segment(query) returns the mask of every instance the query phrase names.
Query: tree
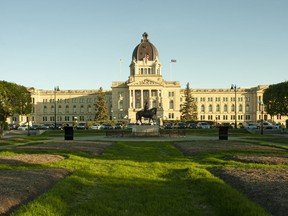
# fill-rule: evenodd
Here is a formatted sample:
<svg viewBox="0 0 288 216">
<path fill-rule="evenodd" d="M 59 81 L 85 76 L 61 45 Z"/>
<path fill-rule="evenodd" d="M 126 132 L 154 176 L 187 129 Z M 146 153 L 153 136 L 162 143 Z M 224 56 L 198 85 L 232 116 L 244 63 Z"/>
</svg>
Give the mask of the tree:
<svg viewBox="0 0 288 216">
<path fill-rule="evenodd" d="M 17 85 L 17 84 L 4 81 L 0 81 L 0 130 L 2 131 L 4 128 L 6 121 L 6 119 L 16 113 L 20 115 L 25 115 L 30 114 L 32 109 L 31 98 L 31 94 L 27 89 L 27 88 L 21 85 Z"/>
<path fill-rule="evenodd" d="M 98 121 L 104 121 L 109 119 L 107 105 L 106 101 L 105 94 L 103 91 L 102 87 L 100 87 L 100 88 L 97 95 L 97 100 L 95 106 L 95 112 L 96 110 L 95 116 L 95 120 Z"/>
<path fill-rule="evenodd" d="M 263 95 L 263 103 L 266 104 L 266 109 L 268 114 L 272 116 L 277 115 L 279 115 L 288 116 L 288 80 L 284 82 L 268 86 L 270 87 L 265 90 L 265 91 Z"/>
<path fill-rule="evenodd" d="M 189 120 L 197 120 L 197 106 L 192 95 L 192 92 L 190 88 L 189 81 L 186 86 L 186 88 L 184 92 L 185 100 L 180 110 L 181 114 L 181 119 L 184 120 L 188 121 Z"/>
</svg>

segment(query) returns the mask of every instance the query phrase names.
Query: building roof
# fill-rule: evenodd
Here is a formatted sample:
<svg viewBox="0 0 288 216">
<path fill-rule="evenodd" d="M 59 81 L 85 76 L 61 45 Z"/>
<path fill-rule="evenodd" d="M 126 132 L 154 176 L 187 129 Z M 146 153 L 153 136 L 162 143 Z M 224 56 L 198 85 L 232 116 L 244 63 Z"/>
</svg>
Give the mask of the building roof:
<svg viewBox="0 0 288 216">
<path fill-rule="evenodd" d="M 143 36 L 143 39 L 141 41 L 135 48 L 132 55 L 132 60 L 136 59 L 134 60 L 138 61 L 139 59 L 140 61 L 144 59 L 145 58 L 147 58 L 147 60 L 154 61 L 158 56 L 158 52 L 156 48 L 148 39 L 148 35 L 145 31 L 142 36 Z"/>
</svg>

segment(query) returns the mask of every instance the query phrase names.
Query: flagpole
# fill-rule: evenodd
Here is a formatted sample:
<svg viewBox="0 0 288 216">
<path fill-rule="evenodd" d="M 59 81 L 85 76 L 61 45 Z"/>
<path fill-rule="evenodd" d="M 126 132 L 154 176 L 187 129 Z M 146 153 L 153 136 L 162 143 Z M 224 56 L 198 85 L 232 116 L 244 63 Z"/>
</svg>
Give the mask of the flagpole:
<svg viewBox="0 0 288 216">
<path fill-rule="evenodd" d="M 169 72 L 170 82 L 172 79 L 171 75 L 172 73 L 172 62 L 170 60 L 170 68 Z"/>
<path fill-rule="evenodd" d="M 176 60 L 175 59 L 171 59 L 170 64 L 170 81 L 172 81 L 172 63 L 176 63 Z"/>
<path fill-rule="evenodd" d="M 122 78 L 122 59 L 120 59 L 120 63 L 119 68 L 120 72 L 119 70 L 120 74 L 120 81 Z"/>
</svg>

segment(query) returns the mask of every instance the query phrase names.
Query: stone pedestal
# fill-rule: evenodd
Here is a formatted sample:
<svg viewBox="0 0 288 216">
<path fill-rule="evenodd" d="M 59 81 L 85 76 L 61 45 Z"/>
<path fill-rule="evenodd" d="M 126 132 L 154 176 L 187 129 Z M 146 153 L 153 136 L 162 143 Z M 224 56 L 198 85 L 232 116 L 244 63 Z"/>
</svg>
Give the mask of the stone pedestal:
<svg viewBox="0 0 288 216">
<path fill-rule="evenodd" d="M 132 132 L 133 136 L 159 136 L 159 126 L 157 125 L 135 125 L 134 127 L 133 125 Z"/>
</svg>

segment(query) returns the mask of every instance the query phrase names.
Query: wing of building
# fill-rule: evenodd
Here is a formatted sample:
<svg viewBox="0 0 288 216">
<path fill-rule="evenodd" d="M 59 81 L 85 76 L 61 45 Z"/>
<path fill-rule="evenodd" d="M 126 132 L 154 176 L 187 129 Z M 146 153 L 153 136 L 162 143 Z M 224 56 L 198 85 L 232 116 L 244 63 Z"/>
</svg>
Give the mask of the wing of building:
<svg viewBox="0 0 288 216">
<path fill-rule="evenodd" d="M 162 75 L 162 66 L 158 51 L 148 38 L 146 31 L 142 36 L 140 43 L 136 46 L 132 53 L 130 68 L 130 74 L 127 81 L 112 81 L 112 90 L 105 90 L 107 104 L 110 120 L 136 122 L 136 112 L 143 109 L 145 104 L 148 103 L 149 108 L 157 107 L 157 118 L 162 122 L 166 120 L 180 120 L 181 115 L 180 109 L 185 100 L 184 89 L 182 89 L 178 81 L 166 81 Z M 264 90 L 269 87 L 266 85 L 260 85 L 252 88 L 232 88 L 214 89 L 191 89 L 194 100 L 197 106 L 197 116 L 199 121 L 214 121 L 219 123 L 228 122 L 232 123 L 236 122 L 241 123 L 248 122 L 255 123 L 263 118 L 269 120 L 276 122 L 285 123 L 287 117 L 279 116 L 275 116 L 272 118 L 266 114 L 264 106 L 259 103 L 262 99 Z M 42 124 L 52 124 L 56 123 L 63 124 L 71 124 L 75 118 L 82 122 L 93 121 L 95 116 L 95 103 L 97 99 L 97 90 L 42 90 L 31 88 L 33 108 L 30 118 L 33 123 Z M 9 122 L 24 122 L 21 116 L 14 116 Z"/>
</svg>

